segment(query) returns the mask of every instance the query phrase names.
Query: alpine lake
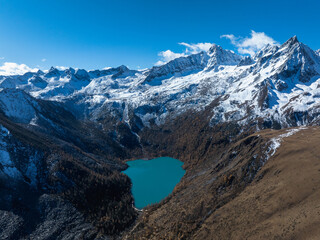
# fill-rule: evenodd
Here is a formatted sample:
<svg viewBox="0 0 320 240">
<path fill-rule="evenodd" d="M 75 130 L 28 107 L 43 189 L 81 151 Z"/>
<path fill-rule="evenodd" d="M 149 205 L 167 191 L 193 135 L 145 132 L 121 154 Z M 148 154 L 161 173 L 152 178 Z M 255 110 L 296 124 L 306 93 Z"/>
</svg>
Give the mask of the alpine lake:
<svg viewBox="0 0 320 240">
<path fill-rule="evenodd" d="M 174 188 L 179 182 L 185 173 L 185 170 L 182 168 L 183 162 L 173 158 L 167 157 L 162 157 L 149 160 L 138 160 L 128 161 L 127 163 L 129 167 L 123 172 L 131 179 L 132 183 L 132 192 L 135 202 L 135 208 L 142 209 L 148 205 L 160 202 L 172 192 Z"/>
</svg>

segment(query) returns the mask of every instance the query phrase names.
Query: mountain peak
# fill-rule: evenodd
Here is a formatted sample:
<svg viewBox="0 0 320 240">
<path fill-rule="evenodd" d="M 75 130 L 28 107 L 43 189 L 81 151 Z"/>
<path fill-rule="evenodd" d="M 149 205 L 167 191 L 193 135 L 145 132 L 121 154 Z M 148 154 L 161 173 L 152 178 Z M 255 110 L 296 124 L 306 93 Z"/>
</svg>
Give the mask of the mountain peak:
<svg viewBox="0 0 320 240">
<path fill-rule="evenodd" d="M 155 66 L 151 68 L 148 72 L 148 75 L 144 81 L 149 83 L 154 79 L 160 79 L 165 77 L 174 76 L 175 74 L 182 75 L 187 73 L 196 72 L 202 70 L 206 67 L 208 60 L 209 57 L 207 53 L 202 51 L 202 52 L 194 54 L 187 56 L 176 58 L 163 65 L 159 66 Z M 162 82 L 158 82 L 157 84 L 161 83 Z"/>
<path fill-rule="evenodd" d="M 210 49 L 209 48 L 208 54 L 210 57 L 208 65 L 208 69 L 212 69 L 214 66 L 221 65 L 237 65 L 241 60 L 243 58 L 232 51 L 223 49 L 221 46 L 214 44 L 213 44 Z"/>
<path fill-rule="evenodd" d="M 49 78 L 51 77 L 55 77 L 60 75 L 60 71 L 56 68 L 52 66 L 49 70 L 45 75 L 45 77 Z"/>
<path fill-rule="evenodd" d="M 89 76 L 88 72 L 84 69 L 77 69 L 74 74 L 75 77 L 80 80 L 89 80 L 90 77 Z"/>
<path fill-rule="evenodd" d="M 58 70 L 58 69 L 52 66 L 51 67 L 49 70 L 49 72 L 52 72 Z"/>
<path fill-rule="evenodd" d="M 213 43 L 209 50 L 208 49 L 208 54 L 213 54 L 215 52 L 219 51 L 220 49 L 220 51 L 224 49 L 222 47 L 218 45 Z"/>
<path fill-rule="evenodd" d="M 296 35 L 294 36 L 289 39 L 283 44 L 282 45 L 281 47 L 290 46 L 295 45 L 293 44 L 299 43 L 297 36 Z"/>
<path fill-rule="evenodd" d="M 45 73 L 43 71 L 39 69 L 37 72 L 38 75 L 41 75 Z"/>
<path fill-rule="evenodd" d="M 129 68 L 127 66 L 123 65 L 122 65 L 117 68 L 118 70 L 123 72 L 128 71 L 129 71 Z"/>
<path fill-rule="evenodd" d="M 68 74 L 73 74 L 75 71 L 76 70 L 71 67 L 70 67 L 65 70 L 63 71 Z"/>
<path fill-rule="evenodd" d="M 290 41 L 290 39 L 295 42 L 298 42 L 298 39 L 296 35 L 293 36 L 293 37 L 289 39 Z"/>
</svg>

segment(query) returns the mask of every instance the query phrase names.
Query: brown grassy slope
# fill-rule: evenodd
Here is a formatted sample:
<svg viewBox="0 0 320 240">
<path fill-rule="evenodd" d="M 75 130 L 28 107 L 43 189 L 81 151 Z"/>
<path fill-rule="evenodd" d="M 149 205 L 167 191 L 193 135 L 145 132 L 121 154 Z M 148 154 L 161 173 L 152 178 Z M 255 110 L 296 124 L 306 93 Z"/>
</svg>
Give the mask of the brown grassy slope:
<svg viewBox="0 0 320 240">
<path fill-rule="evenodd" d="M 320 128 L 305 129 L 295 135 L 284 139 L 281 146 L 273 157 L 256 173 L 269 141 L 273 137 L 286 132 L 286 130 L 277 131 L 271 130 L 266 130 L 250 136 L 230 145 L 222 154 L 213 155 L 209 162 L 204 162 L 196 168 L 187 169 L 186 175 L 170 196 L 161 203 L 150 208 L 142 214 L 133 229 L 124 235 L 123 239 L 231 239 L 320 239 L 320 150 L 318 146 L 320 142 Z"/>
<path fill-rule="evenodd" d="M 265 173 L 263 177 L 259 182 L 257 179 L 249 186 L 237 197 L 221 208 L 217 210 L 204 222 L 199 230 L 194 234 L 193 239 L 320 239 L 320 130 L 319 128 L 309 128 L 311 129 L 303 130 L 292 136 L 284 139 L 281 146 L 273 157 L 266 163 L 261 172 Z"/>
</svg>

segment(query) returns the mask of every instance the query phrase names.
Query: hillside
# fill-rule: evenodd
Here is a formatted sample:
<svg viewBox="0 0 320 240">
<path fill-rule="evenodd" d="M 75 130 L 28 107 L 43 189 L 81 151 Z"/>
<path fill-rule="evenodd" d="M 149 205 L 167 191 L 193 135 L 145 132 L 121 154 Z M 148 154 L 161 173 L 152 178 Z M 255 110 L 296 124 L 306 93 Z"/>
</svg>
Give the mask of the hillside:
<svg viewBox="0 0 320 240">
<path fill-rule="evenodd" d="M 320 175 L 319 160 L 320 153 L 317 149 L 320 138 L 320 129 L 316 127 L 305 128 L 284 130 L 265 130 L 250 136 L 231 145 L 225 157 L 217 156 L 220 162 L 214 163 L 210 169 L 202 164 L 196 167 L 192 167 L 170 198 L 158 205 L 147 209 L 140 217 L 134 229 L 122 239 L 317 239 L 320 235 L 318 226 L 320 221 L 319 202 L 319 187 Z M 260 169 L 254 169 L 255 159 L 260 157 L 259 153 L 262 145 L 276 139 L 280 144 L 275 153 L 269 151 L 271 156 Z M 250 174 L 246 171 L 251 168 Z"/>
</svg>

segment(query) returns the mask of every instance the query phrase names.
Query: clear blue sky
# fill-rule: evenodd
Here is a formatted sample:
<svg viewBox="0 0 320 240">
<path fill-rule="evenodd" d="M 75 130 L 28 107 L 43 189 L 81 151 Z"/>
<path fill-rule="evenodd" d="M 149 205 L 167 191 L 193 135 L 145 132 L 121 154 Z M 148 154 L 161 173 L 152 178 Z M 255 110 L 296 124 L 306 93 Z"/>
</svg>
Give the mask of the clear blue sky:
<svg viewBox="0 0 320 240">
<path fill-rule="evenodd" d="M 320 5 L 319 1 L 300 0 L 280 1 L 270 0 L 266 1 L 254 0 L 224 0 L 218 1 L 210 0 L 109 0 L 0 0 L 0 57 L 4 57 L 0 63 L 9 62 L 24 63 L 31 67 L 39 66 L 45 70 L 52 66 L 70 66 L 89 69 L 94 69 L 124 64 L 132 68 L 143 67 L 151 67 L 158 59 L 157 54 L 161 51 L 169 49 L 179 52 L 183 48 L 176 43 L 183 42 L 191 43 L 206 42 L 214 42 L 229 50 L 234 48 L 227 39 L 220 39 L 221 34 L 233 34 L 237 36 L 248 36 L 251 30 L 264 33 L 281 43 L 296 34 L 298 39 L 314 49 L 320 49 Z"/>
</svg>

